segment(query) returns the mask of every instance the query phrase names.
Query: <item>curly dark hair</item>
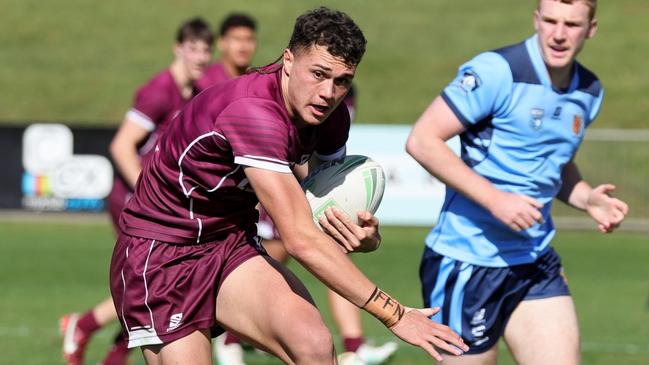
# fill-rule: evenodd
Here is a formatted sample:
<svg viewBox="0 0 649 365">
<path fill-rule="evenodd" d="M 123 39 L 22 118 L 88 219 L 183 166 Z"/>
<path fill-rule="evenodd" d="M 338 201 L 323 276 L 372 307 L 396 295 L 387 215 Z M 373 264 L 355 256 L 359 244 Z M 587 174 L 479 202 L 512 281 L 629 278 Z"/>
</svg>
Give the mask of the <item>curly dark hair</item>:
<svg viewBox="0 0 649 365">
<path fill-rule="evenodd" d="M 231 13 L 221 22 L 219 34 L 220 36 L 224 36 L 230 29 L 237 27 L 245 27 L 251 29 L 254 33 L 256 30 L 256 23 L 254 19 L 250 16 L 246 14 L 242 13 Z"/>
<path fill-rule="evenodd" d="M 359 64 L 365 51 L 365 47 L 367 42 L 361 30 L 348 15 L 342 12 L 330 9 L 326 7 L 319 7 L 319 8 L 311 10 L 301 15 L 297 18 L 291 38 L 288 47 L 292 52 L 297 52 L 309 49 L 311 46 L 316 45 L 326 47 L 328 52 L 333 56 L 342 58 L 347 65 L 355 66 Z"/>
</svg>

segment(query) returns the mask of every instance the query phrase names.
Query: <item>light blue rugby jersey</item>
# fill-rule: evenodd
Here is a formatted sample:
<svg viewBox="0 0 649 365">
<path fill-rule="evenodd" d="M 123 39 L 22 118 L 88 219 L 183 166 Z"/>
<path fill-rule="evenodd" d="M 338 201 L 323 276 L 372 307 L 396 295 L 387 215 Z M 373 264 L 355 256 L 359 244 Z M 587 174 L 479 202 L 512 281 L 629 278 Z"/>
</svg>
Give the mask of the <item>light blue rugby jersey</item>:
<svg viewBox="0 0 649 365">
<path fill-rule="evenodd" d="M 544 204 L 542 211 L 544 222 L 522 232 L 515 232 L 496 219 L 485 209 L 452 189 L 447 187 L 445 200 L 438 223 L 426 238 L 426 245 L 440 254 L 462 261 L 482 266 L 502 267 L 532 262 L 547 249 L 555 231 L 550 215 L 552 200 L 561 189 L 561 170 L 574 156 L 583 138 L 585 129 L 595 118 L 600 108 L 603 92 L 600 82 L 594 74 L 576 62 L 571 83 L 567 90 L 557 90 L 552 85 L 535 35 L 521 43 L 494 51 L 482 53 L 460 67 L 456 78 L 443 90 L 442 97 L 467 129 L 461 136 L 461 159 L 500 190 L 531 196 Z"/>
</svg>

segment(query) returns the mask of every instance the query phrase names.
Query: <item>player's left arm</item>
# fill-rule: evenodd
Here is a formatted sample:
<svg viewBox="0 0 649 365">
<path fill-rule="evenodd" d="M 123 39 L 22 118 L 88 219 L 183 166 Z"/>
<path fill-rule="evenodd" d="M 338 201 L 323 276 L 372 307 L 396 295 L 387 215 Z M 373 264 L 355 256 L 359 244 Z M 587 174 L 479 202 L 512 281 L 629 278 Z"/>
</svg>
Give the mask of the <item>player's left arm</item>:
<svg viewBox="0 0 649 365">
<path fill-rule="evenodd" d="M 602 184 L 593 188 L 583 179 L 575 162 L 571 161 L 562 169 L 562 188 L 557 196 L 560 200 L 577 209 L 585 211 L 594 219 L 597 224 L 599 230 L 604 233 L 610 233 L 618 227 L 628 213 L 628 205 L 623 201 L 611 195 L 616 187 L 611 184 Z"/>
</svg>

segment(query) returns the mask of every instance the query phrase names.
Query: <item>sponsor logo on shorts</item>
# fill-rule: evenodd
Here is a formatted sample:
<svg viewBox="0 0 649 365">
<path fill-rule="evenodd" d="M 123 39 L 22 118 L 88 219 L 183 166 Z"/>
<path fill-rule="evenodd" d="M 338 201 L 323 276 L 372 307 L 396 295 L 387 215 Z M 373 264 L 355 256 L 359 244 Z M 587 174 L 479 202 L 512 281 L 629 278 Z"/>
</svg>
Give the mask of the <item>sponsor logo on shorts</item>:
<svg viewBox="0 0 649 365">
<path fill-rule="evenodd" d="M 470 323 L 473 326 L 485 323 L 485 316 L 486 312 L 485 308 L 482 308 L 475 312 L 473 317 Z"/>
<path fill-rule="evenodd" d="M 486 321 L 486 308 L 481 308 L 475 312 L 470 323 L 471 327 L 471 333 L 475 340 L 472 343 L 473 346 L 478 346 L 483 343 L 489 340 L 489 336 L 485 336 L 486 329 L 487 329 L 485 325 Z"/>
<path fill-rule="evenodd" d="M 175 313 L 177 314 L 172 314 L 170 318 L 169 327 L 167 328 L 167 332 L 171 331 L 179 327 L 182 321 L 183 315 L 183 313 Z"/>
</svg>

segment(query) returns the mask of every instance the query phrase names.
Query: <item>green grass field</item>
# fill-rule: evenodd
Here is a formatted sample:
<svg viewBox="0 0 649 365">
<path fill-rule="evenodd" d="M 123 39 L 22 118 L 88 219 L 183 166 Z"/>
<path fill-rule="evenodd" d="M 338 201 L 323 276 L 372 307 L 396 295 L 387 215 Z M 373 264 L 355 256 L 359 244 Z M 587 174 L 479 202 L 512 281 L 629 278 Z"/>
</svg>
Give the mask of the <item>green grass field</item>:
<svg viewBox="0 0 649 365">
<path fill-rule="evenodd" d="M 76 124 L 118 124 L 129 106 L 135 89 L 171 61 L 171 45 L 175 30 L 180 22 L 194 15 L 201 15 L 216 25 L 229 10 L 245 10 L 259 19 L 259 50 L 255 59 L 255 64 L 264 64 L 276 59 L 288 41 L 295 17 L 307 9 L 323 4 L 346 11 L 359 23 L 369 41 L 366 55 L 358 71 L 356 81 L 359 92 L 358 121 L 362 123 L 412 123 L 452 77 L 460 64 L 477 53 L 519 41 L 533 33 L 532 16 L 536 0 L 462 0 L 375 0 L 296 1 L 286 0 L 262 1 L 243 0 L 237 1 L 210 0 L 137 2 L 122 0 L 103 2 L 76 0 L 45 1 L 29 0 L 3 0 L 0 6 L 3 16 L 0 26 L 0 86 L 0 121 L 26 123 L 34 120 L 59 121 Z M 643 116 L 649 114 L 649 70 L 646 66 L 649 50 L 646 45 L 646 20 L 649 10 L 645 1 L 637 0 L 599 1 L 599 33 L 587 45 L 580 60 L 598 74 L 606 86 L 606 98 L 596 127 L 646 128 Z"/>
<path fill-rule="evenodd" d="M 208 0 L 139 2 L 120 0 L 105 2 L 74 0 L 47 1 L 25 0 L 3 0 L 0 4 L 0 45 L 0 126 L 7 123 L 29 124 L 33 121 L 59 121 L 73 125 L 118 125 L 129 106 L 135 89 L 171 61 L 171 43 L 178 23 L 198 14 L 215 24 L 228 12 L 242 9 L 259 19 L 259 49 L 254 63 L 260 65 L 274 60 L 287 43 L 295 17 L 307 9 L 323 4 L 346 11 L 359 23 L 370 43 L 355 80 L 359 92 L 358 123 L 412 123 L 454 74 L 457 67 L 478 52 L 517 42 L 532 34 L 532 11 L 537 1 L 503 0 L 429 0 L 239 1 Z M 0 364 L 62 364 L 57 319 L 62 313 L 85 310 L 107 296 L 108 265 L 114 239 L 109 223 L 11 223 L 0 221 Z M 580 318 L 584 364 L 649 365 L 649 239 L 646 234 L 618 233 L 608 236 L 595 233 L 571 232 L 559 234 L 554 243 L 564 260 Z M 649 114 L 649 77 L 646 23 L 649 10 L 645 0 L 599 1 L 599 31 L 579 59 L 600 76 L 607 91 L 595 128 L 646 128 L 645 116 Z M 649 151 L 623 142 L 607 145 L 586 143 L 577 158 L 585 176 L 594 183 L 617 182 L 620 196 L 631 201 L 631 217 L 649 217 L 648 168 Z M 355 256 L 360 267 L 383 288 L 410 306 L 420 305 L 418 266 L 426 229 L 386 227 L 384 244 L 378 253 Z M 89 347 L 87 364 L 99 362 L 116 329 L 116 325 L 99 332 Z M 403 344 L 391 365 L 432 364 L 422 351 Z M 301 268 L 291 263 L 323 309 L 327 307 L 322 286 Z M 367 337 L 380 342 L 393 338 L 377 321 L 365 316 Z M 252 353 L 246 358 L 250 365 L 280 364 L 271 358 Z M 501 364 L 514 364 L 503 350 Z M 134 365 L 144 364 L 139 353 L 133 355 Z M 558 206 L 558 213 L 572 216 L 572 212 Z M 323 316 L 331 323 L 326 309 Z"/>
<path fill-rule="evenodd" d="M 61 364 L 57 319 L 62 313 L 84 310 L 108 295 L 107 282 L 108 263 L 113 243 L 113 233 L 108 223 L 20 223 L 0 222 L 0 289 L 0 343 L 1 363 L 30 365 Z M 558 234 L 555 246 L 563 257 L 579 314 L 583 341 L 583 363 L 591 365 L 618 364 L 628 365 L 649 363 L 649 264 L 649 247 L 646 234 L 617 233 L 607 236 L 594 233 L 571 232 Z M 404 303 L 415 306 L 421 303 L 417 270 L 426 229 L 384 227 L 384 243 L 379 252 L 356 256 L 355 260 L 367 275 Z M 92 342 L 87 357 L 87 364 L 94 364 L 100 360 L 115 331 L 114 326 L 98 333 Z M 415 365 L 432 363 L 422 351 L 403 344 L 391 365 Z M 326 307 L 323 287 L 302 269 L 291 264 L 310 289 L 322 309 Z M 391 339 L 391 334 L 376 321 L 365 316 L 367 337 L 380 342 Z M 281 364 L 272 358 L 251 353 L 246 358 L 250 365 Z M 132 355 L 135 364 L 143 364 L 140 353 Z M 501 364 L 513 364 L 504 351 Z M 325 319 L 330 322 L 329 313 L 325 310 Z"/>
</svg>

